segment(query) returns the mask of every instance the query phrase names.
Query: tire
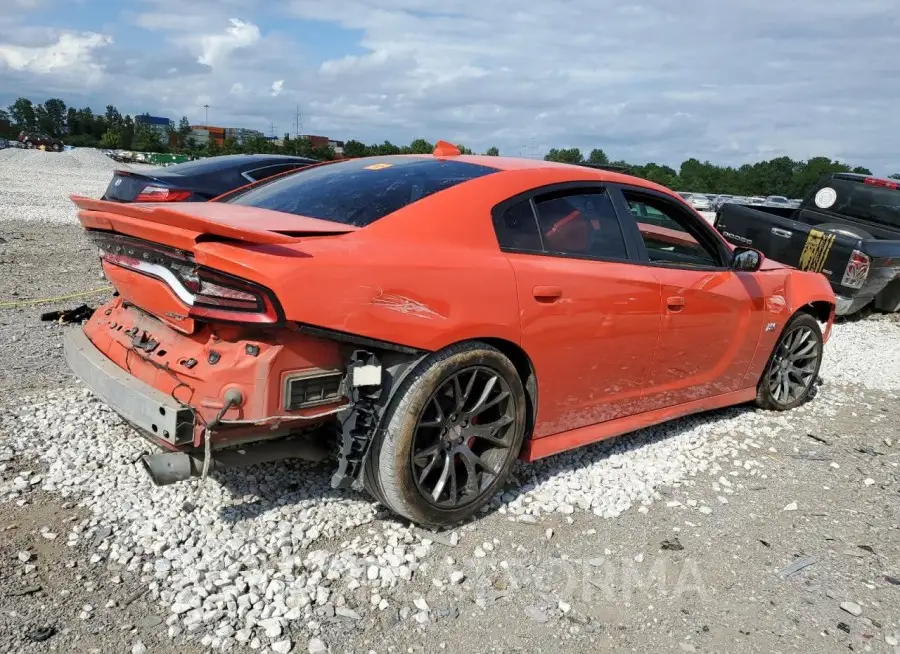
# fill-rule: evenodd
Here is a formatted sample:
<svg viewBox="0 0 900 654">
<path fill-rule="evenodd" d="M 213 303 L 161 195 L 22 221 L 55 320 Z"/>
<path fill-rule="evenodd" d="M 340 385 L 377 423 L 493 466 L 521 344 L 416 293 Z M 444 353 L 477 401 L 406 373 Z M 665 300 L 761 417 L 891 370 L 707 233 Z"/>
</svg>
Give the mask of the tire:
<svg viewBox="0 0 900 654">
<path fill-rule="evenodd" d="M 814 395 L 822 360 L 823 342 L 821 329 L 814 317 L 807 313 L 801 312 L 792 317 L 787 323 L 772 352 L 765 370 L 758 384 L 756 403 L 760 408 L 777 411 L 784 411 L 796 408 L 809 400 Z M 815 361 L 802 358 L 798 361 L 807 361 L 802 376 L 795 373 L 793 377 L 778 372 L 785 363 L 785 355 L 791 352 L 802 355 L 809 342 L 814 343 Z M 773 390 L 774 378 L 777 374 L 782 381 L 786 375 L 789 380 L 789 392 L 785 392 L 783 383 Z M 801 339 L 801 343 L 794 343 L 791 338 Z M 793 336 L 799 333 L 805 333 L 807 337 Z"/>
<path fill-rule="evenodd" d="M 59 152 L 62 150 L 62 146 L 56 143 L 52 144 L 51 149 L 55 152 Z"/>
<path fill-rule="evenodd" d="M 393 396 L 384 417 L 384 429 L 380 430 L 372 444 L 366 465 L 365 486 L 375 498 L 397 514 L 423 526 L 443 527 L 458 523 L 472 516 L 493 497 L 508 477 L 519 455 L 525 435 L 527 406 L 524 388 L 515 368 L 508 358 L 495 348 L 477 341 L 453 345 L 429 356 L 404 380 Z M 452 501 L 455 482 L 457 500 Z M 464 480 L 472 481 L 463 491 Z"/>
</svg>

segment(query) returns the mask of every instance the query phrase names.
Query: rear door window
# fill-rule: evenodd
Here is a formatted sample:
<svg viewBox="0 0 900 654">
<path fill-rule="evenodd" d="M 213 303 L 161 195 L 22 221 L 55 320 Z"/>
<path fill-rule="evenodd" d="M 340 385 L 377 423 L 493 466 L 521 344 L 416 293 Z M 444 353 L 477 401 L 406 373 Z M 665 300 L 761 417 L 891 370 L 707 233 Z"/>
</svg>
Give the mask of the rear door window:
<svg viewBox="0 0 900 654">
<path fill-rule="evenodd" d="M 231 203 L 317 218 L 362 227 L 421 199 L 464 182 L 496 172 L 496 168 L 459 161 L 427 157 L 370 157 L 313 167 L 269 182 L 226 201 Z"/>
<path fill-rule="evenodd" d="M 809 209 L 850 217 L 895 228 L 900 228 L 900 185 L 889 182 L 868 183 L 863 179 L 832 178 L 814 192 L 809 199 Z"/>
<path fill-rule="evenodd" d="M 610 197 L 603 191 L 576 193 L 568 191 L 535 198 L 539 225 L 545 249 L 550 253 L 605 259 L 628 259 L 624 238 Z"/>
</svg>

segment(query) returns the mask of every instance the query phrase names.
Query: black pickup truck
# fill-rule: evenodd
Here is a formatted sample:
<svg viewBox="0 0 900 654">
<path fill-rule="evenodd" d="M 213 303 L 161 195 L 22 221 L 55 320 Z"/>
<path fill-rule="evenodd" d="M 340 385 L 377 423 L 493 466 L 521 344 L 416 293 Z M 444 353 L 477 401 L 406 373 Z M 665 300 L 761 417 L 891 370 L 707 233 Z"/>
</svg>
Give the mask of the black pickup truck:
<svg viewBox="0 0 900 654">
<path fill-rule="evenodd" d="M 775 261 L 804 270 L 820 272 L 828 277 L 837 298 L 837 315 L 854 314 L 870 304 L 878 311 L 900 312 L 900 181 L 849 173 L 834 173 L 822 177 L 807 195 L 798 209 L 768 206 L 750 207 L 737 204 L 724 204 L 716 214 L 714 226 L 730 243 L 756 248 Z"/>
</svg>

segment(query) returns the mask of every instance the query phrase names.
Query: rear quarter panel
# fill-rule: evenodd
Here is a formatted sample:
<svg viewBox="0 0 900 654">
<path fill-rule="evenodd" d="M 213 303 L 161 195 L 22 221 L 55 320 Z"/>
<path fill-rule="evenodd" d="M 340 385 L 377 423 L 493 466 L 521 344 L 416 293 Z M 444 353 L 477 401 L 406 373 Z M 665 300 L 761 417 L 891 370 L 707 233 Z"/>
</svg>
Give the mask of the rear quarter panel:
<svg viewBox="0 0 900 654">
<path fill-rule="evenodd" d="M 502 200 L 540 184 L 573 180 L 573 173 L 565 168 L 499 172 L 468 182 L 423 199 L 356 232 L 343 235 L 301 239 L 296 245 L 244 246 L 238 255 L 234 246 L 221 243 L 199 243 L 194 249 L 200 263 L 262 283 L 275 292 L 289 320 L 432 351 L 458 341 L 476 338 L 499 338 L 520 344 L 519 309 L 514 271 L 498 246 L 491 219 L 491 208 Z M 586 174 L 585 182 L 597 179 Z"/>
</svg>

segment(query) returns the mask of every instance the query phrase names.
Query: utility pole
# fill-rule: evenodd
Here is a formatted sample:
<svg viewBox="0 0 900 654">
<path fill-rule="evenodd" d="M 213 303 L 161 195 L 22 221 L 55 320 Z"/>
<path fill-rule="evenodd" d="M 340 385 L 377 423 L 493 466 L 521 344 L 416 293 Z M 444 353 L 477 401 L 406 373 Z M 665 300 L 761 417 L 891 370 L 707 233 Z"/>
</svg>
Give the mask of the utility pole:
<svg viewBox="0 0 900 654">
<path fill-rule="evenodd" d="M 302 118 L 301 120 L 302 115 L 300 112 L 299 105 L 297 105 L 295 115 L 295 138 L 299 139 L 301 134 L 302 126 Z"/>
<path fill-rule="evenodd" d="M 210 105 L 206 104 L 204 105 L 205 111 L 205 123 L 203 123 L 207 126 L 209 125 L 208 118 L 208 114 L 209 106 Z"/>
</svg>

